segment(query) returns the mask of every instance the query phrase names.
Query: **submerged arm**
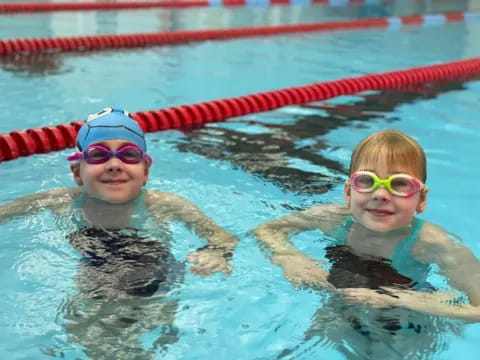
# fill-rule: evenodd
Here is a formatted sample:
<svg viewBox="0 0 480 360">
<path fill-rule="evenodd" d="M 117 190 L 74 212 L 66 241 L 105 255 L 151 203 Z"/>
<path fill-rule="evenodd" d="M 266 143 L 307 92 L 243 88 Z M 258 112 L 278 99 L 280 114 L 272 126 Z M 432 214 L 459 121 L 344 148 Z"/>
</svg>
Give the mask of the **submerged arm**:
<svg viewBox="0 0 480 360">
<path fill-rule="evenodd" d="M 228 261 L 232 257 L 233 250 L 239 240 L 236 236 L 225 230 L 217 224 L 209 217 L 202 212 L 199 208 L 189 201 L 174 194 L 157 192 L 149 192 L 152 204 L 151 208 L 153 216 L 160 221 L 181 221 L 190 229 L 194 231 L 198 236 L 207 240 L 208 244 L 189 256 L 188 260 L 193 263 L 191 271 L 200 275 L 209 275 L 214 272 L 221 271 L 231 272 L 231 267 Z"/>
<path fill-rule="evenodd" d="M 261 225 L 255 230 L 255 234 L 258 240 L 270 250 L 275 255 L 287 254 L 298 252 L 289 239 L 289 235 L 310 230 L 319 229 L 324 232 L 332 232 L 340 223 L 343 218 L 348 212 L 342 207 L 334 205 L 321 205 L 274 220 Z"/>
<path fill-rule="evenodd" d="M 402 306 L 414 310 L 434 315 L 459 319 L 469 322 L 480 322 L 480 262 L 468 248 L 451 239 L 447 232 L 435 225 L 427 223 L 422 229 L 418 243 L 413 250 L 414 257 L 421 262 L 429 264 L 438 264 L 440 272 L 456 290 L 464 292 L 468 297 L 470 303 L 460 303 L 457 292 L 441 292 L 429 293 L 393 288 L 385 288 L 386 294 L 367 289 L 349 289 L 344 292 L 346 296 L 354 300 L 380 307 L 389 306 Z"/>
<path fill-rule="evenodd" d="M 302 284 L 317 285 L 331 287 L 327 280 L 327 272 L 318 267 L 318 261 L 311 258 L 296 249 L 289 239 L 289 235 L 301 232 L 315 229 L 319 229 L 324 232 L 331 232 L 339 225 L 348 212 L 345 208 L 333 205 L 319 206 L 274 220 L 259 226 L 255 231 L 256 238 L 272 252 L 272 262 L 282 267 L 284 273 L 288 280 L 295 284 Z"/>
<path fill-rule="evenodd" d="M 395 306 L 407 308 L 416 311 L 438 316 L 446 317 L 463 320 L 467 322 L 480 322 L 480 307 L 474 306 L 470 304 L 458 304 L 455 293 L 451 292 L 443 292 L 429 293 L 411 290 L 407 290 L 396 288 L 385 287 L 380 290 L 375 290 L 364 288 L 351 288 L 338 290 L 344 297 L 354 302 L 375 307 L 382 308 Z"/>
<path fill-rule="evenodd" d="M 440 311 L 450 312 L 452 315 L 446 315 L 476 322 L 480 321 L 480 263 L 471 250 L 453 239 L 448 233 L 432 224 L 428 224 L 421 234 L 422 241 L 425 245 L 425 250 L 421 255 L 426 262 L 438 264 L 441 272 L 455 289 L 464 292 L 467 296 L 469 300 L 469 304 L 459 304 L 454 306 L 444 303 L 443 309 L 437 309 Z"/>
<path fill-rule="evenodd" d="M 0 206 L 0 223 L 8 221 L 18 216 L 22 216 L 39 212 L 46 209 L 49 209 L 55 212 L 60 211 L 65 205 L 70 203 L 73 197 L 78 191 L 75 189 L 55 189 L 29 195 L 15 200 L 14 201 Z"/>
</svg>

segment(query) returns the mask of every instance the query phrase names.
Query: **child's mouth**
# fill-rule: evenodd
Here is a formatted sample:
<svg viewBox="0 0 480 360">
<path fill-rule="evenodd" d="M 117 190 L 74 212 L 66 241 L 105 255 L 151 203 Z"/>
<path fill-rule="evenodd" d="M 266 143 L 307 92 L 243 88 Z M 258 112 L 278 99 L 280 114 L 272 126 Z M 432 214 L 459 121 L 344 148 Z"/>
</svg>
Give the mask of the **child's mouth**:
<svg viewBox="0 0 480 360">
<path fill-rule="evenodd" d="M 367 209 L 367 212 L 374 216 L 381 217 L 383 217 L 393 215 L 393 212 L 387 210 L 379 209 Z"/>
<path fill-rule="evenodd" d="M 101 181 L 105 184 L 112 185 L 117 185 L 122 184 L 126 182 L 125 180 L 109 180 L 105 181 Z"/>
</svg>

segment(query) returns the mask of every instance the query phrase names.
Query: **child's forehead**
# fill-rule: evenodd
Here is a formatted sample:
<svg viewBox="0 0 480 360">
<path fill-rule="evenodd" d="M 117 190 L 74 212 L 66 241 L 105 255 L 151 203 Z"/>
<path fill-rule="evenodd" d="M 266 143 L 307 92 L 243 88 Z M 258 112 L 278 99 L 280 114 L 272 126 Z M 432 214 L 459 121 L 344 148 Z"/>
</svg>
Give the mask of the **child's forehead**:
<svg viewBox="0 0 480 360">
<path fill-rule="evenodd" d="M 417 174 L 419 171 L 411 166 L 411 164 L 407 164 L 399 161 L 392 162 L 385 156 L 378 156 L 375 158 L 370 158 L 364 159 L 359 162 L 358 167 L 353 171 L 370 171 L 376 173 L 377 175 L 390 176 L 388 175 L 398 174 L 402 173 L 414 176 L 418 176 L 421 174 Z"/>
<path fill-rule="evenodd" d="M 125 145 L 127 145 L 138 146 L 130 141 L 121 139 L 112 139 L 108 140 L 104 140 L 97 142 L 91 144 L 90 146 L 95 145 L 99 145 L 107 147 L 113 150 Z"/>
</svg>

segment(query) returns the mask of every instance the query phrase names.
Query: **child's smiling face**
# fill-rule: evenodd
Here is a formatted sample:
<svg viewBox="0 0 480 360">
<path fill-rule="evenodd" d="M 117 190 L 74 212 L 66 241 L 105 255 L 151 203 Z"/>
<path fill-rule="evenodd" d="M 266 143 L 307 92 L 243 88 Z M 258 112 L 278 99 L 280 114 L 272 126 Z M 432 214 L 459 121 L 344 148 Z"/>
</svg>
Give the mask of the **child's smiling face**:
<svg viewBox="0 0 480 360">
<path fill-rule="evenodd" d="M 116 157 L 114 156 L 104 163 L 98 164 L 89 164 L 83 160 L 79 163 L 70 165 L 76 183 L 80 186 L 82 186 L 89 196 L 111 203 L 124 203 L 132 200 L 137 197 L 140 192 L 143 185 L 147 182 L 149 173 L 149 165 L 144 161 L 134 164 L 128 164 Z M 112 151 L 116 151 L 123 146 L 130 143 L 124 140 L 105 140 L 98 143 L 108 148 Z"/>
<path fill-rule="evenodd" d="M 415 212 L 422 212 L 426 206 L 426 194 L 428 190 L 426 187 L 418 193 L 408 197 L 403 197 L 392 195 L 383 185 L 370 193 L 360 193 L 351 188 L 350 182 L 346 181 L 344 194 L 346 203 L 350 209 L 355 220 L 370 230 L 383 232 L 388 231 L 406 226 L 411 222 Z M 418 179 L 420 175 L 404 166 L 394 166 L 389 165 L 384 157 L 380 156 L 374 161 L 361 161 L 356 171 L 364 170 L 374 172 L 380 179 L 385 179 L 392 175 L 401 173 L 409 175 Z"/>
</svg>

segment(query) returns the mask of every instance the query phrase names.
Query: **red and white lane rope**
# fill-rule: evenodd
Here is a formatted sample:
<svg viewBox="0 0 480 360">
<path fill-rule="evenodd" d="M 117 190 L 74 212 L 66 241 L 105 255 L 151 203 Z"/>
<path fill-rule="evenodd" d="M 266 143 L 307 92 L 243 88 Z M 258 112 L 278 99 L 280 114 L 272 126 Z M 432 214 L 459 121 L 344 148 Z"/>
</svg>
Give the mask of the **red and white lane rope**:
<svg viewBox="0 0 480 360">
<path fill-rule="evenodd" d="M 211 122 L 223 121 L 229 118 L 276 109 L 285 106 L 324 100 L 343 95 L 353 94 L 369 90 L 379 90 L 405 87 L 409 85 L 441 80 L 458 77 L 463 77 L 480 73 L 480 58 L 472 58 L 467 60 L 370 75 L 327 82 L 249 95 L 169 108 L 160 110 L 138 112 L 133 114 L 134 118 L 146 132 L 153 132 L 170 129 L 185 129 L 196 128 Z M 0 162 L 34 154 L 62 150 L 68 147 L 73 147 L 77 132 L 83 122 L 76 121 L 68 124 L 31 129 L 24 131 L 16 131 L 6 134 L 0 134 Z"/>
<path fill-rule="evenodd" d="M 0 3 L 0 13 L 52 12 L 57 11 L 74 11 L 97 10 L 114 10 L 137 9 L 166 8 L 212 7 L 265 7 L 279 5 L 292 6 L 309 6 L 319 4 L 328 5 L 334 7 L 342 7 L 355 5 L 388 3 L 394 0 L 182 0 L 178 1 L 172 0 L 165 0 L 161 1 L 137 1 L 109 2 L 105 1 L 93 2 L 67 2 L 45 3 L 32 3 L 28 2 L 22 3 Z"/>
<path fill-rule="evenodd" d="M 0 56 L 24 54 L 81 51 L 88 51 L 110 49 L 142 47 L 164 45 L 169 45 L 210 40 L 218 40 L 262 36 L 269 36 L 305 32 L 313 32 L 347 30 L 371 28 L 395 28 L 407 25 L 422 25 L 426 26 L 441 25 L 450 22 L 471 21 L 480 20 L 480 12 L 458 12 L 451 13 L 416 16 L 390 17 L 315 23 L 254 27 L 248 27 L 228 29 L 175 31 L 170 32 L 111 35 L 99 35 L 71 37 L 15 39 L 0 40 Z"/>
</svg>

